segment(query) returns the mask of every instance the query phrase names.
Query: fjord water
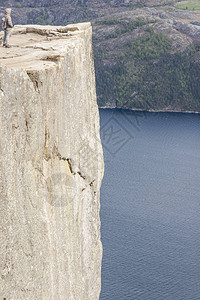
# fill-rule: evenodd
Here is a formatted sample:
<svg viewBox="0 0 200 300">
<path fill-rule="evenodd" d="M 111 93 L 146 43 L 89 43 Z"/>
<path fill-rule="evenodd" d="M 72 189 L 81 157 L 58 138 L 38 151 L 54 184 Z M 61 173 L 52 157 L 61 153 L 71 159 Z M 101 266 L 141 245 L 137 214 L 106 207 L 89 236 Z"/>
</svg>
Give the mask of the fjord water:
<svg viewBox="0 0 200 300">
<path fill-rule="evenodd" d="M 102 283 L 101 300 L 195 300 L 200 299 L 200 115 L 196 114 L 166 113 L 147 113 L 122 110 L 100 109 L 101 135 L 104 151 L 105 173 L 101 190 L 101 231 L 103 246 Z"/>
</svg>

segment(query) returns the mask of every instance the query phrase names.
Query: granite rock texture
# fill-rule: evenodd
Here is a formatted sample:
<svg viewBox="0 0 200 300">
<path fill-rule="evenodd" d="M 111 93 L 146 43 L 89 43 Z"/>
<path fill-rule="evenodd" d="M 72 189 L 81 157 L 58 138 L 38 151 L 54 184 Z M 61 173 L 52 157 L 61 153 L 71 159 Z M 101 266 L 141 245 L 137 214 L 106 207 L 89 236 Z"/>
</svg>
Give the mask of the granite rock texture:
<svg viewBox="0 0 200 300">
<path fill-rule="evenodd" d="M 103 157 L 99 131 L 99 116 L 96 98 L 92 43 L 92 29 L 90 23 L 83 23 L 64 27 L 42 26 L 16 26 L 10 39 L 11 48 L 0 48 L 0 189 L 0 295 L 7 300 L 66 300 L 85 299 L 92 300 L 99 299 L 101 284 L 101 270 L 102 248 L 100 237 L 100 223 L 99 212 L 100 206 L 99 193 L 103 172 Z"/>
</svg>

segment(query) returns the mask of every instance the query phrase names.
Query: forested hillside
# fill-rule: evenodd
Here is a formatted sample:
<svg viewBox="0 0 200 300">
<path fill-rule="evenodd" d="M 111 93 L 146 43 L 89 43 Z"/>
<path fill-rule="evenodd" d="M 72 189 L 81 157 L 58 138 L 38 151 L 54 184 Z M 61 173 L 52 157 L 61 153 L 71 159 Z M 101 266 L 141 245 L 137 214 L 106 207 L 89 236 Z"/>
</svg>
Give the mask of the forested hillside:
<svg viewBox="0 0 200 300">
<path fill-rule="evenodd" d="M 95 63 L 97 72 L 96 76 L 97 80 L 97 93 L 100 106 L 107 106 L 139 109 L 158 110 L 195 111 L 200 111 L 200 88 L 199 84 L 200 80 L 200 28 L 189 24 L 185 27 L 181 22 L 166 18 L 163 19 L 158 16 L 148 14 L 140 11 L 137 16 L 133 16 L 131 21 L 127 19 L 127 15 L 122 14 L 117 17 L 99 21 L 95 27 Z M 110 24 L 109 30 L 105 29 Z"/>
</svg>

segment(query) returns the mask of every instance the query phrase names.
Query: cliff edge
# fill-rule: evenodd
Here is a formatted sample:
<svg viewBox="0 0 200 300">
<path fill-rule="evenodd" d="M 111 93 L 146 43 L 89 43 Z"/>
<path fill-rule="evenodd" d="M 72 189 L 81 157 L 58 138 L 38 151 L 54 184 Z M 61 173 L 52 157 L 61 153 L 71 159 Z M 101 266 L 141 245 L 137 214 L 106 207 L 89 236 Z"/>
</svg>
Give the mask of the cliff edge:
<svg viewBox="0 0 200 300">
<path fill-rule="evenodd" d="M 90 22 L 62 27 L 29 25 L 25 26 L 16 26 L 10 39 L 11 48 L 0 48 L 0 186 L 1 193 L 0 226 L 0 295 L 7 300 L 43 300 L 99 299 L 101 283 L 101 270 L 102 248 L 100 237 L 100 223 L 99 212 L 100 206 L 99 193 L 103 172 L 103 158 L 99 132 L 99 116 L 96 98 L 94 67 L 92 47 L 92 30 Z"/>
</svg>

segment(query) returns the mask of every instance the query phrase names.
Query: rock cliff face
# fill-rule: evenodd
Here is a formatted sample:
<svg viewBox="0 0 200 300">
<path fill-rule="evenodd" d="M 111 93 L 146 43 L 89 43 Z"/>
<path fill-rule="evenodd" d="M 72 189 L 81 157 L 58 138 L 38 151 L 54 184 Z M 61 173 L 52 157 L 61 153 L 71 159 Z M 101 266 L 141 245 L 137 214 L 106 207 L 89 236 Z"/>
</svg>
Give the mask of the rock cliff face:
<svg viewBox="0 0 200 300">
<path fill-rule="evenodd" d="M 35 300 L 98 299 L 100 290 L 102 247 L 100 239 L 99 198 L 99 191 L 103 174 L 103 161 L 102 150 L 99 134 L 99 117 L 96 99 L 92 46 L 92 31 L 89 23 L 63 27 L 41 26 L 17 26 L 14 31 L 9 43 L 18 46 L 7 49 L 1 47 L 0 72 L 0 188 L 1 192 L 0 227 L 0 294 L 3 299 Z"/>
</svg>

